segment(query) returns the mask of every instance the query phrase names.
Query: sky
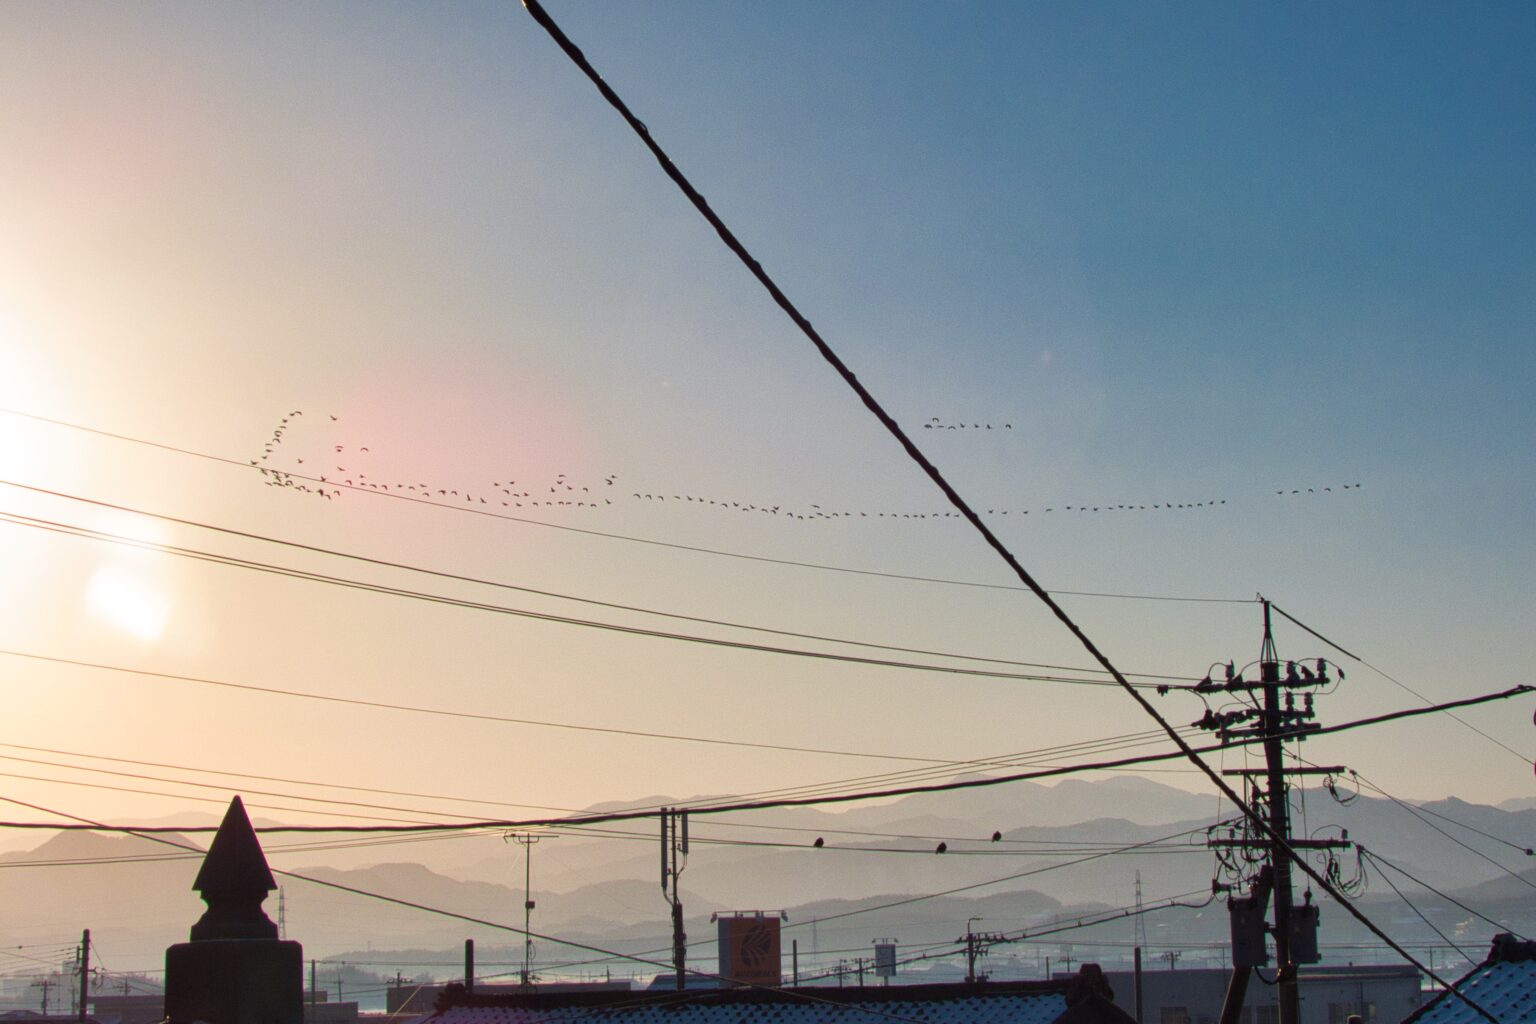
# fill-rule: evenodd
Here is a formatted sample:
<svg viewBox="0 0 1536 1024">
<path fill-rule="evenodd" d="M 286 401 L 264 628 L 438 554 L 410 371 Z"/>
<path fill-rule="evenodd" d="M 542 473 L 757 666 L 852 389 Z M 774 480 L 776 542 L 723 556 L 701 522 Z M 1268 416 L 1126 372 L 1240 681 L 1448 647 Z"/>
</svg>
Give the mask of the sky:
<svg viewBox="0 0 1536 1024">
<path fill-rule="evenodd" d="M 215 811 L 238 787 L 261 816 L 307 821 L 424 820 L 791 789 L 1027 751 L 1043 764 L 1094 760 L 1089 743 L 1143 734 L 1155 724 L 1114 687 L 975 676 L 737 649 L 413 599 L 174 555 L 156 544 L 570 619 L 859 657 L 1083 678 L 1094 674 L 944 658 L 941 653 L 1082 669 L 1091 660 L 969 529 L 683 199 L 619 118 L 517 3 L 5 4 L 0 22 L 0 512 L 0 584 L 4 794 L 56 812 L 128 822 Z M 1356 659 L 1279 620 L 1280 656 L 1336 660 L 1348 675 L 1316 705 L 1325 724 L 1531 683 L 1535 276 L 1530 168 L 1536 155 L 1536 10 L 1522 4 L 599 4 L 550 0 L 554 16 L 849 366 L 1101 648 L 1125 671 L 1198 679 L 1214 663 L 1258 657 L 1261 593 Z M 1530 696 L 1308 742 L 1306 757 L 1351 766 L 1398 796 L 1494 802 L 1533 796 Z M 533 725 L 324 702 L 318 696 L 544 723 Z M 499 588 L 338 558 L 314 547 L 505 585 Z M 1194 696 L 1151 698 L 1180 726 L 1204 713 Z M 1167 765 L 1147 778 L 1200 790 L 1191 769 Z M 50 523 L 101 531 L 148 547 L 60 533 Z M 381 799 L 344 786 L 425 794 Z M 0 818 L 48 817 L 13 803 Z"/>
</svg>

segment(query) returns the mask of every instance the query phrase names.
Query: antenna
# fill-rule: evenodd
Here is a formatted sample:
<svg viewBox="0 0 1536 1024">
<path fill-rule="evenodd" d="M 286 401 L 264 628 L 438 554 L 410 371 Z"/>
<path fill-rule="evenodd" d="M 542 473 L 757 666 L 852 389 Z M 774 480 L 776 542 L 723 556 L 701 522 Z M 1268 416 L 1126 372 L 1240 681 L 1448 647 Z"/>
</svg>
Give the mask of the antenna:
<svg viewBox="0 0 1536 1024">
<path fill-rule="evenodd" d="M 558 835 L 527 832 L 528 833 L 514 833 L 509 836 L 525 848 L 525 900 L 524 953 L 521 974 L 521 985 L 525 988 L 531 985 L 535 979 L 532 969 L 532 960 L 535 947 L 531 933 L 531 914 L 537 905 L 531 894 L 531 863 L 532 847 L 545 838 L 558 838 Z"/>
</svg>

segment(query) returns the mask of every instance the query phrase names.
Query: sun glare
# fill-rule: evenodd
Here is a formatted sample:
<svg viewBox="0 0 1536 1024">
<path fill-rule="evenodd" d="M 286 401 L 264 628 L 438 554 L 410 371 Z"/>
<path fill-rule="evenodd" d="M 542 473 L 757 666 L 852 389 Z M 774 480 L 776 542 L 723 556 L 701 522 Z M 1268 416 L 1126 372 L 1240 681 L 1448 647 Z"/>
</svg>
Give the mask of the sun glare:
<svg viewBox="0 0 1536 1024">
<path fill-rule="evenodd" d="M 94 574 L 87 589 L 87 600 L 89 608 L 104 621 L 146 642 L 158 639 L 169 616 L 169 606 L 162 593 L 143 580 L 115 567 L 103 567 Z"/>
</svg>

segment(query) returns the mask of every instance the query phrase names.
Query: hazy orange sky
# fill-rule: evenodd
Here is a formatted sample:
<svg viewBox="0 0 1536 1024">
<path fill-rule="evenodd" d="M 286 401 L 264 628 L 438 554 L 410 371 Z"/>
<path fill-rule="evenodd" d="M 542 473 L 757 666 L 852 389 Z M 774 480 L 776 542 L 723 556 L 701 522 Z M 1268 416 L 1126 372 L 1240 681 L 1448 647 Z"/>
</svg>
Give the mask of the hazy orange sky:
<svg viewBox="0 0 1536 1024">
<path fill-rule="evenodd" d="M 1198 678 L 1212 662 L 1258 656 L 1259 592 L 1430 700 L 1451 699 L 1527 682 L 1531 600 L 1532 10 L 1520 6 L 1235 10 L 1220 6 L 552 5 L 556 15 L 826 336 L 1049 589 L 1216 601 L 1062 598 L 1123 669 Z M 868 643 L 1070 667 L 1089 662 L 943 502 L 673 190 L 628 131 L 516 4 L 21 5 L 0 8 L 0 407 L 137 441 L 0 412 L 0 479 L 70 496 L 570 597 Z M 313 694 L 584 726 L 956 761 L 1144 732 L 1151 723 L 1114 688 L 914 671 L 730 649 L 404 599 L 64 534 L 0 522 L 0 649 Z M 541 807 L 796 787 L 913 767 L 890 759 L 765 750 L 367 709 L 21 658 L 0 656 L 9 699 L 2 741 L 67 752 L 0 762 L 4 794 L 76 814 L 132 821 L 217 807 L 237 771 L 314 782 L 248 802 L 265 816 L 311 821 L 514 814 L 507 806 L 418 799 L 406 815 L 326 804 L 365 786 Z M 982 663 L 850 648 L 413 575 L 3 486 L 4 513 L 433 594 L 677 633 L 971 667 Z M 1312 759 L 1348 764 L 1403 796 L 1495 801 L 1532 795 L 1530 699 L 1466 712 L 1479 734 L 1441 717 L 1308 743 Z M 1349 678 L 1318 703 L 1331 723 L 1420 703 L 1398 683 L 1340 656 Z M 250 463 L 355 484 L 331 500 L 270 486 Z M 148 780 L 104 776 L 91 755 L 165 762 Z M 1282 657 L 1336 656 L 1302 631 L 1280 627 Z M 1197 699 L 1157 698 L 1175 723 L 1201 717 Z M 1199 788 L 1177 765 L 1151 777 Z"/>
</svg>

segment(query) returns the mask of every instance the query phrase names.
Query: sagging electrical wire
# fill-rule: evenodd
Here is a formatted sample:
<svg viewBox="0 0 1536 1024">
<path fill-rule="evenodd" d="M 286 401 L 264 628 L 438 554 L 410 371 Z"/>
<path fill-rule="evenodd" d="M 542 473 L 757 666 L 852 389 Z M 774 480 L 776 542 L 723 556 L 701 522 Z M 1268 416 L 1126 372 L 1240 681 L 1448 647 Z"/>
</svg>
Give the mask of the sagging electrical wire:
<svg viewBox="0 0 1536 1024">
<path fill-rule="evenodd" d="M 1073 774 L 1084 771 L 1118 769 L 1142 764 L 1188 758 L 1184 749 L 1176 751 L 1119 758 L 1087 764 L 1070 765 L 983 778 L 819 796 L 752 800 L 724 800 L 688 805 L 688 813 L 698 815 L 732 813 L 787 807 L 821 805 L 1003 785 L 1015 782 Z M 256 829 L 260 833 L 369 832 L 374 833 L 449 832 L 491 828 L 508 829 L 566 825 L 586 825 L 657 817 L 658 809 L 650 808 L 553 818 L 383 826 L 272 826 Z M 1299 736 L 1315 737 L 1443 711 L 1447 708 L 1466 707 L 1536 692 L 1536 687 L 1523 685 L 1427 708 L 1412 708 L 1332 725 L 1282 732 L 1267 739 L 1289 740 Z M 0 828 L 14 828 L 104 831 L 130 831 L 143 834 L 159 832 L 192 833 L 214 831 L 214 826 L 181 828 L 166 826 L 125 827 L 58 822 L 0 822 Z M 1265 737 L 1241 737 L 1225 743 L 1192 749 L 1197 755 L 1265 742 Z M 1303 870 L 1317 882 L 1322 879 L 1309 864 Z"/>
<path fill-rule="evenodd" d="M 1107 680 L 1012 672 L 817 651 L 655 629 L 520 608 L 377 583 L 146 540 L 46 519 L 0 511 L 0 522 L 104 543 L 174 555 L 192 560 L 324 584 L 350 590 L 421 601 L 430 604 L 503 615 L 554 624 L 569 625 L 623 635 L 675 641 L 736 651 L 776 655 L 871 667 L 943 673 L 978 678 L 1070 684 L 1101 687 L 1119 685 Z M 1130 684 L 1166 692 L 1175 684 L 1163 683 Z"/>
<path fill-rule="evenodd" d="M 492 579 L 442 571 L 407 563 L 372 557 L 168 515 L 7 480 L 0 480 L 0 484 L 31 493 L 131 515 L 377 567 L 407 572 L 442 580 L 500 589 L 535 596 L 573 602 L 607 609 L 784 637 L 930 657 L 937 657 L 1055 671 L 1103 674 L 1102 670 L 907 647 L 781 629 L 679 613 L 539 589 Z M 1149 673 L 1128 673 L 1134 677 L 1178 683 L 1195 682 L 1189 677 Z"/>
<path fill-rule="evenodd" d="M 1311 865 L 1215 772 L 1136 688 L 1029 572 L 836 353 L 740 241 L 651 135 L 649 128 L 633 112 L 544 9 L 539 0 L 524 0 L 524 8 L 589 80 L 642 141 L 666 174 L 789 318 L 848 387 L 987 544 L 1132 699 L 1165 731 L 1181 752 L 1197 768 L 1274 844 L 1275 848 L 1332 895 L 1332 886 Z M 1339 896 L 1341 903 L 1361 924 L 1491 1024 L 1499 1024 L 1492 1015 L 1398 945 L 1361 910 Z"/>
<path fill-rule="evenodd" d="M 1413 875 L 1399 865 L 1372 851 L 1362 850 L 1362 855 L 1378 867 L 1387 867 L 1417 885 L 1471 915 L 1499 930 L 1509 932 L 1524 940 L 1524 935 L 1506 923 L 1492 919 L 1464 903 L 1432 886 Z"/>
</svg>

